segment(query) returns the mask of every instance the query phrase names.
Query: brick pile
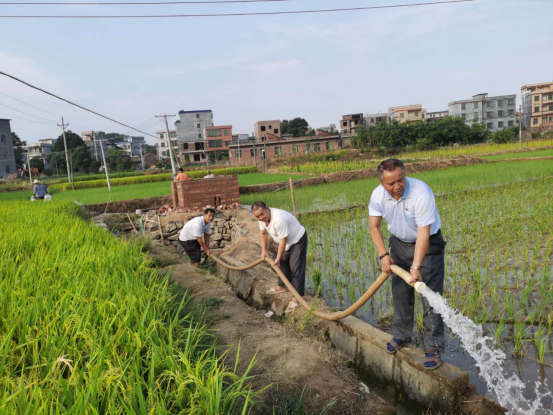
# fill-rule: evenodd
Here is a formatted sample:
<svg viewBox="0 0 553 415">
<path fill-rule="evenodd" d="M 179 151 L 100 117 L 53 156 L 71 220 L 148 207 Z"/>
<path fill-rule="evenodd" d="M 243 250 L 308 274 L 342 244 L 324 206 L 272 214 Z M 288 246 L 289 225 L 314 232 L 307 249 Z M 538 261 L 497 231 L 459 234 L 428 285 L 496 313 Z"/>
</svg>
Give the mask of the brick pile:
<svg viewBox="0 0 553 415">
<path fill-rule="evenodd" d="M 219 176 L 212 179 L 207 179 L 191 180 L 179 182 L 172 182 L 173 210 L 180 211 L 199 210 L 203 207 L 209 206 L 223 210 L 223 206 L 237 206 L 240 202 L 238 179 L 236 174 L 231 176 Z"/>
</svg>

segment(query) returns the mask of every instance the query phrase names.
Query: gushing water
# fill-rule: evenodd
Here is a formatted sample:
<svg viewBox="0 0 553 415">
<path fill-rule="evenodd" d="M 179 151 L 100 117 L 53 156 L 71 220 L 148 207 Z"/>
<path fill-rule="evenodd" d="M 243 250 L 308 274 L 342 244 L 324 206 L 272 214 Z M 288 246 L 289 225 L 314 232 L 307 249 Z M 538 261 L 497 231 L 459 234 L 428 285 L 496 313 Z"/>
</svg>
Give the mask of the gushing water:
<svg viewBox="0 0 553 415">
<path fill-rule="evenodd" d="M 514 374 L 508 378 L 503 373 L 502 365 L 506 356 L 502 351 L 495 348 L 493 338 L 484 336 L 482 327 L 449 306 L 443 297 L 429 289 L 424 284 L 420 283 L 416 287 L 417 291 L 426 298 L 433 309 L 442 316 L 445 324 L 459 337 L 464 348 L 476 362 L 476 366 L 480 369 L 480 374 L 495 395 L 498 402 L 512 414 L 544 415 L 553 413 L 549 410 L 544 408 L 542 403 L 546 398 L 553 399 L 551 392 L 540 393 L 538 383 L 535 390 L 536 398 L 528 401 L 523 394 L 525 387 L 524 383 Z"/>
</svg>

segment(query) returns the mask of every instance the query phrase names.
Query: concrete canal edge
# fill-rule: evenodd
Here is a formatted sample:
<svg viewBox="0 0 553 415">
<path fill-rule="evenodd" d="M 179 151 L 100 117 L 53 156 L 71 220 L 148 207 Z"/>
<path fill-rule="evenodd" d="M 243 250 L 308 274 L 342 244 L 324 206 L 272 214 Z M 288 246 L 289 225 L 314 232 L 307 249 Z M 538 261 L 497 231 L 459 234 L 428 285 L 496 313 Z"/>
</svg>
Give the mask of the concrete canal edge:
<svg viewBox="0 0 553 415">
<path fill-rule="evenodd" d="M 390 385 L 402 396 L 426 409 L 434 412 L 456 414 L 464 413 L 462 406 L 467 393 L 470 389 L 468 373 L 446 362 L 437 370 L 427 370 L 423 367 L 424 353 L 417 348 L 406 346 L 394 355 L 386 353 L 385 346 L 392 336 L 354 317 L 350 316 L 342 320 L 328 323 L 327 337 L 335 348 L 351 359 L 358 370 L 374 382 Z M 266 310 L 271 309 L 277 317 L 282 317 L 284 308 L 289 300 L 278 296 L 268 296 L 266 290 L 276 282 L 276 277 L 271 281 L 265 276 L 253 269 L 245 271 L 233 271 L 217 264 L 217 270 L 219 277 L 232 286 L 237 296 L 256 308 Z M 483 407 L 486 414 L 502 414 L 507 411 L 491 399 L 477 395 L 481 410 L 473 413 L 481 413 Z M 243 266 L 247 264 L 224 254 L 221 258 L 230 265 Z"/>
</svg>

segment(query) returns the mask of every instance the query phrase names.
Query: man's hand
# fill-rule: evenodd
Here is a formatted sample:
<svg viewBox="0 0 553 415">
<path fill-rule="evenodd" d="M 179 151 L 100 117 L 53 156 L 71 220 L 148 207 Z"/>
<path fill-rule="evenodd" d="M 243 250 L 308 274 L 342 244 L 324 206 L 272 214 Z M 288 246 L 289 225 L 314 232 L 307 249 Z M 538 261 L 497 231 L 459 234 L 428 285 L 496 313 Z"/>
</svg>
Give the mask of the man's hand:
<svg viewBox="0 0 553 415">
<path fill-rule="evenodd" d="M 209 257 L 211 256 L 211 252 L 209 248 L 206 248 L 204 249 L 207 256 Z"/>
<path fill-rule="evenodd" d="M 391 269 L 391 265 L 395 263 L 390 255 L 386 255 L 386 256 L 382 258 L 381 263 L 382 267 L 382 271 L 388 273 L 392 272 Z"/>
<path fill-rule="evenodd" d="M 274 266 L 278 267 L 280 266 L 280 262 L 281 258 L 277 256 L 274 261 Z"/>
<path fill-rule="evenodd" d="M 422 277 L 419 269 L 410 268 L 411 281 L 405 281 L 410 285 L 411 285 L 418 281 L 423 282 Z"/>
<path fill-rule="evenodd" d="M 263 248 L 261 255 L 261 259 L 264 259 L 269 256 L 266 250 L 264 249 Z"/>
</svg>

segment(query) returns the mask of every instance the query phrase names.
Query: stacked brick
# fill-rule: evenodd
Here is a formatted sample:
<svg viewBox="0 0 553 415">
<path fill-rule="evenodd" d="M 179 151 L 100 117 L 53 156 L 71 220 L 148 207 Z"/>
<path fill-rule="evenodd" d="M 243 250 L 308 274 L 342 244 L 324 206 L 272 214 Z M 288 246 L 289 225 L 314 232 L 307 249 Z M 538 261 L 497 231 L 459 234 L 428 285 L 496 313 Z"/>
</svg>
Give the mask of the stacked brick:
<svg viewBox="0 0 553 415">
<path fill-rule="evenodd" d="M 180 182 L 172 182 L 172 187 L 173 207 L 178 210 L 197 210 L 206 206 L 210 206 L 217 208 L 240 203 L 238 180 L 237 174 L 232 176 L 219 176 L 212 179 L 208 179 L 192 180 Z"/>
</svg>

